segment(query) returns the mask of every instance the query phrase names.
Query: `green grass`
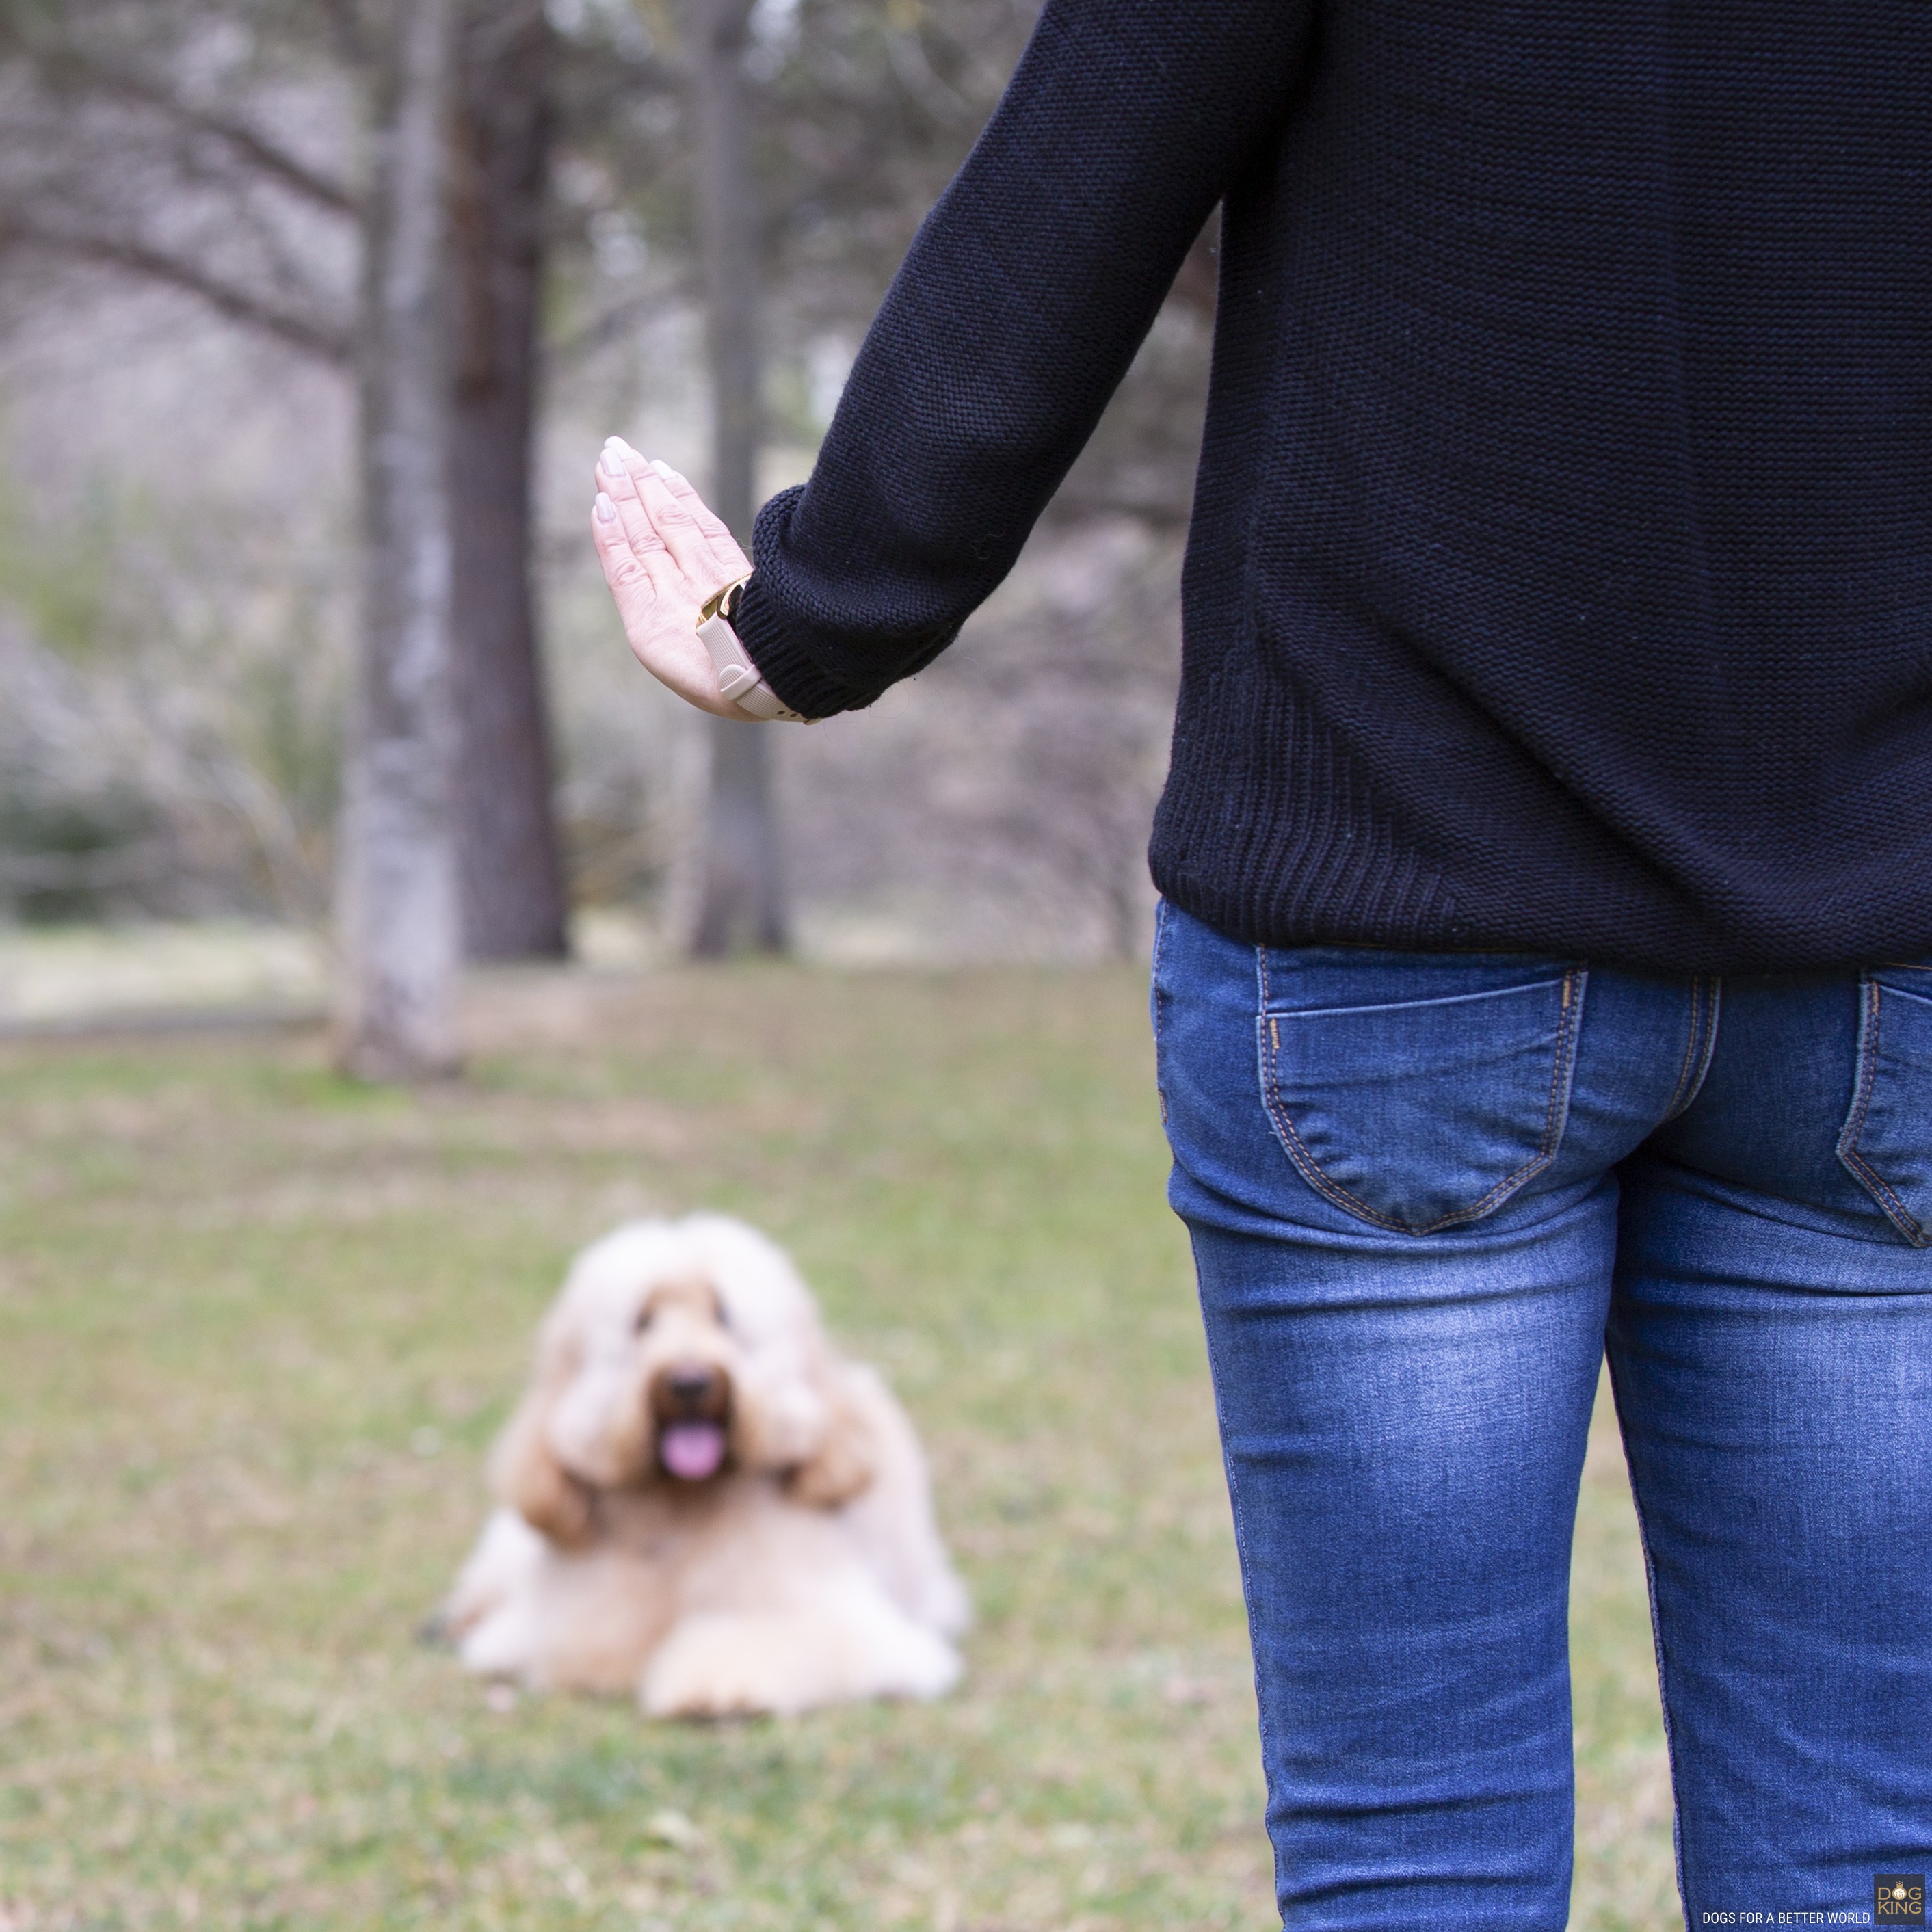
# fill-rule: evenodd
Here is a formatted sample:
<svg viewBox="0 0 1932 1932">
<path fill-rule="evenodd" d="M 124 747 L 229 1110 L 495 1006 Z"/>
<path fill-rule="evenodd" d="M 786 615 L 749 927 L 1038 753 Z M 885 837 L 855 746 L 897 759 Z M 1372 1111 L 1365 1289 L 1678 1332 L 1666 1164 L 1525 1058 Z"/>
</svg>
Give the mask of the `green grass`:
<svg viewBox="0 0 1932 1932">
<path fill-rule="evenodd" d="M 0 1053 L 0 1928 L 784 1928 L 1009 1932 L 1264 1927 L 1273 1922 L 1242 1616 L 1184 1243 L 1167 1211 L 1139 984 L 1126 974 L 851 976 L 749 968 L 602 984 L 536 976 L 484 988 L 470 1079 L 419 1096 L 369 1091 L 335 1081 L 313 1040 L 16 1046 Z M 793 1247 L 848 1346 L 887 1370 L 928 1440 L 945 1526 L 980 1608 L 966 1685 L 946 1702 L 711 1727 L 650 1726 L 624 1701 L 495 1699 L 416 1636 L 480 1520 L 482 1457 L 519 1383 L 532 1328 L 573 1249 L 626 1214 L 707 1204 L 747 1214 Z M 1580 1520 L 1575 1608 L 1580 1791 L 1577 1928 L 1672 1925 L 1668 1796 L 1635 1536 L 1621 1465 L 1600 1418 Z"/>
</svg>

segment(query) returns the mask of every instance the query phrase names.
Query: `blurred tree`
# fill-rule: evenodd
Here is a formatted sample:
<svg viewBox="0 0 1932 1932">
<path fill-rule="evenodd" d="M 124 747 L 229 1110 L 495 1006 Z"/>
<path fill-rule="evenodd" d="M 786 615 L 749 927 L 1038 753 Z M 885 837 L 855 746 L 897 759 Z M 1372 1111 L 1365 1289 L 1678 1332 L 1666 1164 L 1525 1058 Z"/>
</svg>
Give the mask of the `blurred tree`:
<svg viewBox="0 0 1932 1932">
<path fill-rule="evenodd" d="M 454 332 L 449 360 L 459 736 L 456 814 L 467 944 L 476 956 L 509 956 L 561 944 L 562 902 L 530 578 L 531 425 L 548 368 L 573 386 L 610 382 L 622 423 L 625 358 L 597 358 L 656 314 L 707 308 L 724 254 L 703 206 L 706 86 L 728 83 L 742 105 L 716 125 L 738 136 L 737 336 L 712 340 L 737 413 L 718 424 L 712 490 L 736 526 L 748 522 L 758 442 L 781 446 L 789 466 L 823 428 L 846 362 L 915 227 L 974 140 L 1033 22 L 1037 0 L 454 0 L 457 37 L 448 218 Z M 356 268 L 368 212 L 356 131 L 371 80 L 372 29 L 392 0 L 0 0 L 0 249 L 32 260 L 36 273 L 8 278 L 16 299 L 70 300 L 83 284 L 44 271 L 62 262 L 177 288 L 295 353 L 350 371 L 358 352 Z M 1177 284 L 1177 298 L 1048 515 L 1059 526 L 1121 518 L 1178 531 L 1188 513 L 1215 268 L 1205 237 Z M 724 944 L 782 937 L 770 774 L 734 783 L 722 742 L 716 859 L 749 851 L 706 900 L 737 907 Z M 1043 806 L 1070 823 L 1104 761 L 1069 751 Z M 738 742 L 806 767 L 788 736 L 744 727 Z M 702 53 L 714 8 L 728 29 L 722 63 Z M 762 932 L 755 907 L 764 866 L 774 883 Z M 722 802 L 749 800 L 734 835 Z"/>
<path fill-rule="evenodd" d="M 328 0 L 288 0 L 252 8 L 243 0 L 0 0 L 0 248 L 40 265 L 82 264 L 176 289 L 293 350 L 346 368 L 353 358 L 353 232 L 362 210 L 344 163 L 354 121 L 352 90 L 325 83 L 345 78 L 347 30 Z"/>
<path fill-rule="evenodd" d="M 466 952 L 474 960 L 562 956 L 567 950 L 565 884 L 552 808 L 553 776 L 532 572 L 533 434 L 539 398 L 540 331 L 547 249 L 550 164 L 556 129 L 554 98 L 554 38 L 540 0 L 459 0 L 452 149 L 451 243 L 455 336 L 449 447 L 454 513 L 454 646 L 459 750 L 455 794 Z"/>
<path fill-rule="evenodd" d="M 376 212 L 349 160 L 358 104 L 380 90 L 380 0 L 0 0 L 0 76 L 10 111 L 0 148 L 0 250 L 100 268 L 188 292 L 230 320 L 347 370 L 362 348 L 351 290 Z M 553 781 L 531 574 L 531 464 L 552 139 L 553 38 L 540 0 L 453 0 L 458 37 L 446 167 L 457 352 L 448 358 L 458 746 L 456 812 L 466 951 L 483 959 L 557 956 L 566 950 L 566 895 L 553 815 Z"/>
<path fill-rule="evenodd" d="M 751 164 L 750 100 L 745 73 L 752 0 L 689 0 L 691 91 L 699 237 L 702 256 L 712 422 L 712 506 L 748 549 L 762 411 L 757 310 L 760 222 Z M 722 956 L 742 940 L 765 951 L 783 951 L 787 942 L 782 852 L 772 803 L 768 730 L 758 725 L 710 718 L 709 792 L 701 896 L 692 945 L 698 956 Z"/>
<path fill-rule="evenodd" d="M 363 517 L 363 640 L 346 775 L 338 901 L 343 951 L 338 1052 L 345 1067 L 366 1078 L 404 1079 L 450 1071 L 457 1062 L 454 1004 L 461 933 L 452 793 L 455 738 L 449 647 L 452 546 L 446 444 L 449 385 L 445 356 L 446 135 L 450 91 L 451 0 L 391 0 L 387 17 L 364 28 L 370 65 L 370 170 L 362 275 L 359 436 Z"/>
</svg>

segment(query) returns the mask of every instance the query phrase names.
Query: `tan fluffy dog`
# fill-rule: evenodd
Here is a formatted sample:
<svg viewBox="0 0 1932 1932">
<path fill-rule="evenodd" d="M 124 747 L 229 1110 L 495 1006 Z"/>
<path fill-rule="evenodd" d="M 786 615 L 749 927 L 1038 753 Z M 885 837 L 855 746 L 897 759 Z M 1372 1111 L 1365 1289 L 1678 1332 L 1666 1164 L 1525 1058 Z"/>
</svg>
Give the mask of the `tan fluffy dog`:
<svg viewBox="0 0 1932 1932">
<path fill-rule="evenodd" d="M 623 1226 L 579 1256 L 542 1330 L 534 1380 L 496 1448 L 492 1476 L 500 1502 L 458 1580 L 445 1613 L 469 1668 L 542 1686 L 634 1690 L 653 1715 L 790 1712 L 839 1700 L 884 1695 L 932 1697 L 952 1685 L 962 1666 L 950 1642 L 968 1622 L 966 1599 L 934 1529 L 923 1457 L 908 1418 L 877 1374 L 833 1352 L 806 1286 L 783 1252 L 748 1227 L 719 1216 Z"/>
</svg>

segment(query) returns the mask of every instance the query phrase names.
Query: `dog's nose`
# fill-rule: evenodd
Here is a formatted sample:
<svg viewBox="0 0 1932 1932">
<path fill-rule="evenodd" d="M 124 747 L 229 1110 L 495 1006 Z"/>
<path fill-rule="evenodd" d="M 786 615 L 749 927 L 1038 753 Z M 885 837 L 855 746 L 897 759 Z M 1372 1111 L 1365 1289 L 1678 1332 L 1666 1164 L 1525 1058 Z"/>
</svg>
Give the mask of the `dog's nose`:
<svg viewBox="0 0 1932 1932">
<path fill-rule="evenodd" d="M 666 1375 L 664 1386 L 668 1396 L 682 1406 L 699 1407 L 711 1399 L 716 1385 L 716 1372 L 706 1366 L 696 1364 L 673 1367 Z"/>
</svg>

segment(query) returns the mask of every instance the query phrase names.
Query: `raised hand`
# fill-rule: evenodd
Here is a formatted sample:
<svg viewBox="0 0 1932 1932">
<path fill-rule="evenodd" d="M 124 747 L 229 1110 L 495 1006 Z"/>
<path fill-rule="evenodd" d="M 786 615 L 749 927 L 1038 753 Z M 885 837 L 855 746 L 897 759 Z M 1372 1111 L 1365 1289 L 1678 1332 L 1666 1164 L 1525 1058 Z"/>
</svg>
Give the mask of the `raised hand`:
<svg viewBox="0 0 1932 1932">
<path fill-rule="evenodd" d="M 750 562 L 729 530 L 685 478 L 662 463 L 647 460 L 620 439 L 611 437 L 599 458 L 592 525 L 593 540 L 633 655 L 659 681 L 694 706 L 723 717 L 757 722 L 753 714 L 719 695 L 716 670 L 695 628 L 701 604 L 719 589 L 749 573 Z"/>
</svg>

